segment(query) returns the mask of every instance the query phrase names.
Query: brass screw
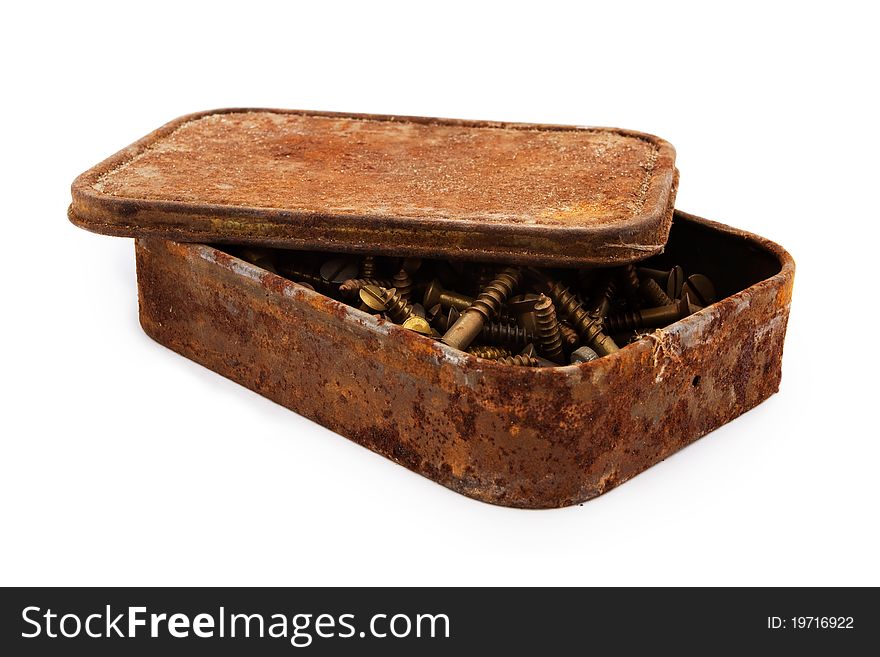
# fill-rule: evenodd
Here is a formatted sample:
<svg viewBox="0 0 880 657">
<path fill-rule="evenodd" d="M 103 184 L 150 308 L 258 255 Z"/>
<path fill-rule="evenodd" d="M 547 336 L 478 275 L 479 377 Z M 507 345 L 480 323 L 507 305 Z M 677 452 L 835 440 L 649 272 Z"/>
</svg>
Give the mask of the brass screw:
<svg viewBox="0 0 880 657">
<path fill-rule="evenodd" d="M 427 320 L 414 314 L 413 307 L 398 295 L 395 289 L 387 289 L 375 286 L 364 286 L 359 293 L 361 300 L 374 311 L 386 312 L 393 321 L 411 330 L 428 335 L 432 333 Z"/>
<path fill-rule="evenodd" d="M 537 327 L 537 338 L 542 352 L 549 359 L 559 363 L 563 362 L 563 339 L 555 307 L 551 299 L 541 294 L 539 299 L 534 308 Z"/>
<path fill-rule="evenodd" d="M 394 286 L 390 279 L 364 278 L 357 279 L 349 279 L 340 284 L 339 291 L 341 295 L 349 297 L 354 296 L 358 293 L 360 289 L 368 285 L 378 286 L 376 287 L 390 288 Z"/>
<path fill-rule="evenodd" d="M 398 294 L 404 299 L 409 300 L 413 289 L 413 282 L 412 278 L 407 270 L 402 268 L 394 275 L 392 283 Z"/>
<path fill-rule="evenodd" d="M 615 315 L 611 315 L 606 318 L 605 325 L 609 332 L 614 333 L 630 331 L 642 328 L 660 328 L 677 321 L 700 309 L 692 303 L 686 294 L 683 298 L 670 305 L 636 311 L 627 311 Z"/>
<path fill-rule="evenodd" d="M 495 362 L 500 364 L 530 367 L 539 367 L 540 363 L 537 358 L 521 355 L 516 355 L 512 356 L 509 356 L 497 359 Z"/>
<path fill-rule="evenodd" d="M 697 304 L 704 307 L 713 304 L 716 300 L 716 293 L 715 288 L 711 280 L 703 274 L 695 274 L 688 277 L 683 286 L 683 293 L 688 295 Z"/>
<path fill-rule="evenodd" d="M 494 280 L 487 286 L 481 292 L 471 305 L 466 308 L 458 319 L 446 332 L 440 340 L 446 344 L 459 349 L 465 349 L 479 334 L 485 322 L 489 321 L 497 315 L 503 302 L 508 298 L 521 281 L 522 276 L 520 270 L 512 267 L 506 267 L 500 271 Z"/>
<path fill-rule="evenodd" d="M 666 286 L 666 294 L 672 299 L 677 299 L 681 298 L 683 285 L 685 280 L 685 276 L 682 267 L 675 265 L 670 271 L 667 277 Z"/>
<path fill-rule="evenodd" d="M 515 325 L 497 322 L 485 322 L 479 336 L 480 341 L 493 345 L 500 344 L 516 346 L 526 345 L 534 339 L 533 333 Z M 444 332 L 457 321 L 461 313 L 454 308 L 450 308 L 447 314 L 437 313 L 432 321 Z M 431 309 L 441 308 L 439 304 Z"/>
<path fill-rule="evenodd" d="M 470 346 L 467 351 L 471 354 L 480 358 L 494 360 L 512 355 L 510 350 L 495 346 Z"/>
<path fill-rule="evenodd" d="M 655 307 L 663 306 L 672 304 L 673 302 L 654 279 L 645 277 L 642 282 L 641 291 L 648 303 Z"/>
<path fill-rule="evenodd" d="M 361 261 L 360 270 L 360 278 L 365 279 L 375 279 L 377 275 L 377 269 L 375 256 L 371 255 L 365 255 Z"/>
<path fill-rule="evenodd" d="M 599 355 L 592 349 L 586 346 L 582 346 L 573 351 L 570 358 L 570 363 L 575 364 L 592 361 L 599 358 Z"/>
<path fill-rule="evenodd" d="M 619 348 L 610 337 L 602 331 L 601 323 L 583 308 L 573 293 L 560 283 L 551 279 L 541 272 L 533 269 L 529 272 L 540 278 L 548 289 L 549 294 L 562 314 L 568 318 L 572 325 L 586 343 L 601 355 L 608 355 L 619 350 Z"/>
</svg>

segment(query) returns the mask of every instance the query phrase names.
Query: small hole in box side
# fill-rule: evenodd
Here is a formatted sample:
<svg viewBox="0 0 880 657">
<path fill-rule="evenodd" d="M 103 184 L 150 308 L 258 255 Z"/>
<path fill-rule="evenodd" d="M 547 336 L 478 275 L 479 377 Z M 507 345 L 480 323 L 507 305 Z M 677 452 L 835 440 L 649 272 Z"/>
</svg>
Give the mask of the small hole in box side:
<svg viewBox="0 0 880 657">
<path fill-rule="evenodd" d="M 693 387 L 697 387 L 699 386 L 701 381 L 701 375 L 697 375 L 693 377 L 692 381 L 692 385 Z"/>
</svg>

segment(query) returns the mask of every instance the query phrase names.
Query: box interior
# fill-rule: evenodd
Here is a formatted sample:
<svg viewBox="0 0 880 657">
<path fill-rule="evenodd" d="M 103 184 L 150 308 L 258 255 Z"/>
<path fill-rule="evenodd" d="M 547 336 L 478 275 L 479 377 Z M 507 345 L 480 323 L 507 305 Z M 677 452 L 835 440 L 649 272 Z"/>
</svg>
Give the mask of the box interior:
<svg viewBox="0 0 880 657">
<path fill-rule="evenodd" d="M 637 265 L 666 270 L 675 265 L 680 265 L 688 275 L 698 273 L 708 276 L 716 286 L 718 300 L 728 297 L 780 272 L 783 265 L 777 255 L 744 236 L 720 230 L 713 226 L 692 221 L 677 215 L 672 225 L 669 240 L 663 253 L 647 258 Z M 330 253 L 288 251 L 309 262 L 318 263 L 334 255 Z M 233 255 L 237 255 L 238 247 L 226 244 L 213 244 L 214 248 Z M 563 279 L 571 276 L 576 270 L 557 270 Z"/>
</svg>

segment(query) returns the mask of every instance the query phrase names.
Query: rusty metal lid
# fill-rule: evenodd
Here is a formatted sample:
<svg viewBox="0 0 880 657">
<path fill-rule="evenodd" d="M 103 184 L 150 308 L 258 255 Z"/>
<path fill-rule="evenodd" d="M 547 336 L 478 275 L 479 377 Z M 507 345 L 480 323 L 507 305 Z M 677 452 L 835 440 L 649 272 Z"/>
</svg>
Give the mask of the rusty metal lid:
<svg viewBox="0 0 880 657">
<path fill-rule="evenodd" d="M 157 236 L 178 241 L 262 244 L 276 247 L 563 265 L 610 265 L 638 260 L 661 251 L 669 235 L 676 185 L 675 152 L 670 143 L 650 135 L 617 129 L 255 109 L 230 109 L 187 115 L 166 125 L 79 176 L 72 185 L 71 222 L 91 231 L 120 236 Z"/>
</svg>

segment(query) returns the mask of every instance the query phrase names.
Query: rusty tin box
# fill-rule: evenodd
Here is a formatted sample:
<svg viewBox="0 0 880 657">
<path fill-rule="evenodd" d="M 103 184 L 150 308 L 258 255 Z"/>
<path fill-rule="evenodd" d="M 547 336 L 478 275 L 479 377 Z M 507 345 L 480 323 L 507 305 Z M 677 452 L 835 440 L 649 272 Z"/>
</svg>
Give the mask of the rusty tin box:
<svg viewBox="0 0 880 657">
<path fill-rule="evenodd" d="M 758 236 L 673 210 L 677 177 L 672 146 L 653 136 L 618 130 L 268 110 L 224 110 L 187 116 L 170 123 L 77 178 L 69 217 L 75 224 L 98 232 L 135 237 L 141 325 L 152 338 L 185 356 L 457 492 L 490 503 L 527 508 L 561 507 L 588 500 L 614 487 L 765 400 L 778 389 L 794 272 L 793 259 L 780 247 Z M 647 259 L 652 268 L 679 264 L 714 280 L 720 300 L 597 361 L 559 367 L 516 367 L 478 358 L 359 310 L 235 257 L 224 244 L 257 244 L 290 249 L 417 256 L 568 267 L 613 265 Z"/>
</svg>

